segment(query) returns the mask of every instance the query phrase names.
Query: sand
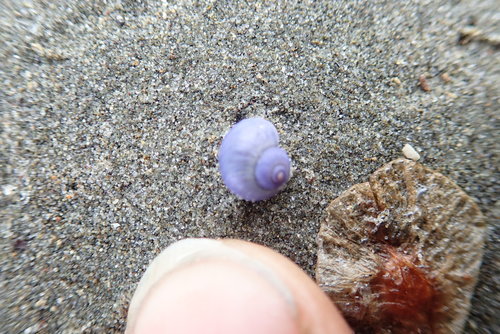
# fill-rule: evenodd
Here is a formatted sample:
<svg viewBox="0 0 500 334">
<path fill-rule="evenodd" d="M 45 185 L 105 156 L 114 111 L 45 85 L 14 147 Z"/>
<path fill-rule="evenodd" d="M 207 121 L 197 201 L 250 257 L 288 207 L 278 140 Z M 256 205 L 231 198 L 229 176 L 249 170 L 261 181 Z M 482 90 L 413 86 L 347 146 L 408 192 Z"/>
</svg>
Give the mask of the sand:
<svg viewBox="0 0 500 334">
<path fill-rule="evenodd" d="M 218 1 L 89 1 L 7 1 L 0 4 L 0 157 L 1 161 L 0 240 L 1 290 L 0 333 L 107 333 L 124 331 L 127 306 L 135 287 L 150 260 L 172 242 L 187 237 L 231 237 L 262 243 L 288 256 L 312 276 L 316 259 L 316 235 L 327 204 L 353 184 L 364 182 L 375 169 L 400 156 L 403 146 L 408 143 L 421 155 L 420 162 L 447 175 L 478 201 L 491 226 L 486 254 L 466 333 L 498 333 L 500 273 L 499 244 L 499 98 L 500 67 L 499 46 L 499 1 L 330 1 L 277 3 Z M 280 133 L 281 143 L 293 159 L 293 176 L 285 190 L 268 202 L 246 203 L 227 192 L 218 173 L 216 156 L 221 137 L 237 120 L 258 115 L 273 121 Z"/>
</svg>

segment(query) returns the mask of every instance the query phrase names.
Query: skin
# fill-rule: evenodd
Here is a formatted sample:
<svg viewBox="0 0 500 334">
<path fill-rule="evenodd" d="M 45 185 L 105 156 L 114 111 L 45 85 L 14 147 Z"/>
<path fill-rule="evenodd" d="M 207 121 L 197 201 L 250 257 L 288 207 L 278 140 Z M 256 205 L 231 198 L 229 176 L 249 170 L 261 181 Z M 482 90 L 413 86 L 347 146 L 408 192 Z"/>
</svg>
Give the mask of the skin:
<svg viewBox="0 0 500 334">
<path fill-rule="evenodd" d="M 353 333 L 334 305 L 312 280 L 297 266 L 285 257 L 265 247 L 238 240 L 223 240 L 223 244 L 244 254 L 272 272 L 272 275 L 283 289 L 279 288 L 258 270 L 241 262 L 226 258 L 211 258 L 181 266 L 167 273 L 152 286 L 140 306 L 132 328 L 127 328 L 127 333 L 179 333 L 186 334 L 197 333 L 220 334 L 231 333 L 294 334 Z"/>
</svg>

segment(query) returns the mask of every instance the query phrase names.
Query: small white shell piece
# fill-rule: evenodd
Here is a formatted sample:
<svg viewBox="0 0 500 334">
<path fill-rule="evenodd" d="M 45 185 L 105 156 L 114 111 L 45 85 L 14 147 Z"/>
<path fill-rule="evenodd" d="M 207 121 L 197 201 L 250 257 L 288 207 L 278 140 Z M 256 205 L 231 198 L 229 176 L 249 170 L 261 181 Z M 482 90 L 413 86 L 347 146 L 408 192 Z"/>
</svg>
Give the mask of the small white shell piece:
<svg viewBox="0 0 500 334">
<path fill-rule="evenodd" d="M 420 159 L 420 156 L 418 152 L 409 144 L 405 144 L 402 150 L 403 155 L 407 158 L 411 160 L 416 161 Z"/>
</svg>

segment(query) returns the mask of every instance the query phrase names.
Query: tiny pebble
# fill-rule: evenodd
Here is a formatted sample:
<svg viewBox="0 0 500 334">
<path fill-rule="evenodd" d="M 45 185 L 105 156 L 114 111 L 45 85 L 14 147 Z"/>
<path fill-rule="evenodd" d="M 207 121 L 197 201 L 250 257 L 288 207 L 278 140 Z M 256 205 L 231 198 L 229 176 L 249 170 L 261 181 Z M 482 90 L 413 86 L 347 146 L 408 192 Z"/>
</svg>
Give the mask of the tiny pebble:
<svg viewBox="0 0 500 334">
<path fill-rule="evenodd" d="M 420 155 L 419 154 L 411 145 L 407 144 L 405 144 L 402 150 L 403 153 L 405 157 L 414 161 L 416 161 L 420 159 Z"/>
<path fill-rule="evenodd" d="M 449 83 L 451 81 L 451 77 L 448 75 L 450 74 L 444 73 L 441 75 L 441 79 L 446 83 Z"/>
<path fill-rule="evenodd" d="M 391 80 L 395 85 L 400 86 L 401 86 L 401 80 L 397 77 L 392 78 Z"/>
<path fill-rule="evenodd" d="M 43 298 L 39 300 L 33 305 L 36 307 L 42 307 L 46 305 L 47 301 L 47 300 Z"/>
<path fill-rule="evenodd" d="M 430 86 L 424 74 L 419 77 L 419 85 L 423 91 L 428 92 L 431 90 Z"/>
<path fill-rule="evenodd" d="M 2 187 L 2 191 L 5 196 L 9 196 L 13 194 L 16 187 L 12 185 L 3 185 Z"/>
</svg>

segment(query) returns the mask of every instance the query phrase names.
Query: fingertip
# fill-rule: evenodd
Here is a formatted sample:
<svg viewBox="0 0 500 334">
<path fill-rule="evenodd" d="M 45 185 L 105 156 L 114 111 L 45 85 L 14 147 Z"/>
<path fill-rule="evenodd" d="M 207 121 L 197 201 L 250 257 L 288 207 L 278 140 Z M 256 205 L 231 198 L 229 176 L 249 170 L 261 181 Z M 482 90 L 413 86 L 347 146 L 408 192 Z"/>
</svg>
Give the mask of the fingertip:
<svg viewBox="0 0 500 334">
<path fill-rule="evenodd" d="M 270 284 L 257 273 L 252 270 L 226 260 L 211 259 L 202 262 L 186 266 L 167 275 L 159 281 L 145 300 L 138 317 L 134 333 L 138 334 L 147 333 L 180 333 L 185 334 L 204 333 L 225 334 L 234 333 L 249 334 L 253 333 L 272 334 L 300 334 L 293 308 Z"/>
</svg>

